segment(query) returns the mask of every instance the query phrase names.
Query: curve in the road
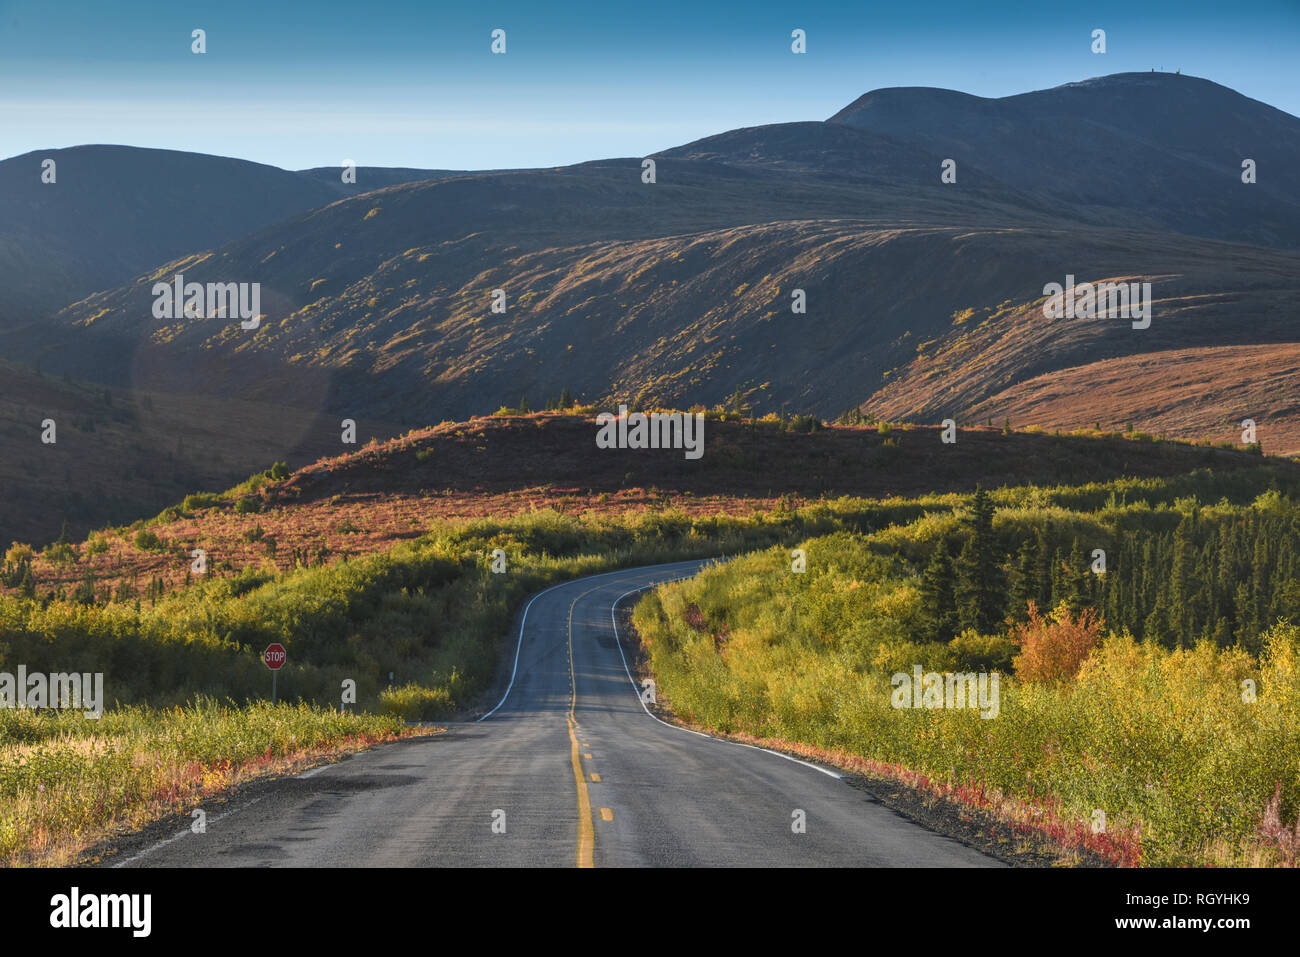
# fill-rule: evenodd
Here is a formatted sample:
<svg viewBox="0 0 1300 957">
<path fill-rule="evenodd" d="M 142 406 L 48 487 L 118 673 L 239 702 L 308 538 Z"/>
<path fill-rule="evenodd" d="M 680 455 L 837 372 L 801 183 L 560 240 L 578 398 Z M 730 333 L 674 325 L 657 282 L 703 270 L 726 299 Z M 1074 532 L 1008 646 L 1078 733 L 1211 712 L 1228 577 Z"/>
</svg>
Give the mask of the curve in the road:
<svg viewBox="0 0 1300 957">
<path fill-rule="evenodd" d="M 385 746 L 268 786 L 254 800 L 236 803 L 203 834 L 181 833 L 121 861 L 128 866 L 449 866 L 997 866 L 995 859 L 907 820 L 823 767 L 771 750 L 721 739 L 663 722 L 646 708 L 618 639 L 617 607 L 629 596 L 672 579 L 693 575 L 706 563 L 693 561 L 612 572 L 555 585 L 530 598 L 521 616 L 509 683 L 501 700 L 480 721 L 453 725 L 440 735 Z"/>
</svg>

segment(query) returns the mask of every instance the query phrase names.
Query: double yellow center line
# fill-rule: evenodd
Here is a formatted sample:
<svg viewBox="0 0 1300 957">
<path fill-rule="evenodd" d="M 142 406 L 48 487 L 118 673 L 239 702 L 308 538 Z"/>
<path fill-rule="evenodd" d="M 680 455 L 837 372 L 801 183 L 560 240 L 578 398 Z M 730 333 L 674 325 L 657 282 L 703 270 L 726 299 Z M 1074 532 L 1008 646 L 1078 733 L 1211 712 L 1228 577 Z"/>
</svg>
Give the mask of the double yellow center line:
<svg viewBox="0 0 1300 957">
<path fill-rule="evenodd" d="M 575 714 L 576 702 L 576 679 L 573 650 L 573 615 L 577 602 L 592 592 L 608 586 L 606 585 L 595 586 L 577 596 L 570 605 L 568 620 L 568 652 L 570 668 L 571 692 L 568 712 L 566 716 L 571 744 L 571 759 L 578 801 L 577 867 L 594 868 L 594 825 L 589 791 L 580 760 L 582 756 L 577 735 L 578 725 Z M 603 821 L 613 821 L 612 809 L 601 807 L 600 812 Z M 600 782 L 600 776 L 593 773 L 591 777 L 594 782 Z M 625 580 L 616 584 L 627 584 Z"/>
<path fill-rule="evenodd" d="M 594 830 L 588 786 L 582 770 L 575 712 L 576 702 L 576 680 L 573 651 L 573 613 L 577 603 L 581 598 L 604 586 L 596 586 L 576 597 L 570 605 L 568 620 L 568 652 L 570 668 L 571 692 L 568 712 L 566 717 L 571 744 L 571 760 L 577 792 L 578 806 L 577 865 L 580 869 L 594 867 Z"/>
</svg>

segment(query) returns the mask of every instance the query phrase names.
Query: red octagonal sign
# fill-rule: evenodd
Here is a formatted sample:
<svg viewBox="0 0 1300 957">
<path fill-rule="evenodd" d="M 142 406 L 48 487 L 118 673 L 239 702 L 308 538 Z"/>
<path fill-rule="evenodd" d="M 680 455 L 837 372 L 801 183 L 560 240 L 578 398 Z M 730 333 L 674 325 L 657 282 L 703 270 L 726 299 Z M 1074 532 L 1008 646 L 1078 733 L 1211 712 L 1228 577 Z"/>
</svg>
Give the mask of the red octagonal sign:
<svg viewBox="0 0 1300 957">
<path fill-rule="evenodd" d="M 283 646 L 279 643 L 272 643 L 265 650 L 263 654 L 263 659 L 266 666 L 273 671 L 279 670 L 285 662 L 286 658 L 286 652 Z"/>
</svg>

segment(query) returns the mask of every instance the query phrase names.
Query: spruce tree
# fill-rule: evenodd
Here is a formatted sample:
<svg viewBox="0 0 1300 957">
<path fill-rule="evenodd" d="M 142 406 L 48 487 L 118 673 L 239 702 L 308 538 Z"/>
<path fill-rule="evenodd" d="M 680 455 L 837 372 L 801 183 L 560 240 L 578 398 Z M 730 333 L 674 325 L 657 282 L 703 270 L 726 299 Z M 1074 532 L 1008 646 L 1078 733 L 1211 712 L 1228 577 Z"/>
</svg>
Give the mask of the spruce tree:
<svg viewBox="0 0 1300 957">
<path fill-rule="evenodd" d="M 946 542 L 940 540 L 923 572 L 920 589 L 923 601 L 923 621 L 924 639 L 930 641 L 947 642 L 955 637 L 959 623 L 955 592 L 955 573 Z"/>
<path fill-rule="evenodd" d="M 1001 630 L 1004 607 L 1004 577 L 1000 564 L 992 528 L 993 508 L 990 496 L 978 486 L 974 498 L 970 533 L 959 557 L 957 567 L 958 575 L 957 600 L 962 628 L 972 628 L 982 634 L 993 634 Z"/>
<path fill-rule="evenodd" d="M 1067 567 L 1064 574 L 1065 594 L 1066 601 L 1072 613 L 1076 615 L 1092 603 L 1090 574 L 1090 564 L 1079 539 L 1076 537 L 1073 541 Z"/>
<path fill-rule="evenodd" d="M 1025 539 L 1018 552 L 1016 570 L 1010 597 L 1010 614 L 1018 621 L 1026 620 L 1028 615 L 1028 606 L 1030 602 L 1038 603 L 1040 591 L 1039 556 L 1036 539 Z"/>
</svg>

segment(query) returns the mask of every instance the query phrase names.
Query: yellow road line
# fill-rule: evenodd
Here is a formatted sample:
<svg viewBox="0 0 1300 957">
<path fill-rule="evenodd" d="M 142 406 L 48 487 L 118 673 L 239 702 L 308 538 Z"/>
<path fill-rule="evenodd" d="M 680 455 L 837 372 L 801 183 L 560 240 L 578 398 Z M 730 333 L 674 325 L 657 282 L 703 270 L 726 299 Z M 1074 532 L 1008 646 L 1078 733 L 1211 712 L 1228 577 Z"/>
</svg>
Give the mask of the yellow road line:
<svg viewBox="0 0 1300 957">
<path fill-rule="evenodd" d="M 578 811 L 579 817 L 578 826 L 577 867 L 582 868 L 594 867 L 594 828 L 591 815 L 591 808 L 587 785 L 582 773 L 579 757 L 579 747 L 574 731 L 575 723 L 571 713 L 567 718 L 571 743 L 571 756 L 578 796 Z"/>
<path fill-rule="evenodd" d="M 593 772 L 591 775 L 591 781 L 598 783 L 602 780 L 599 774 Z"/>
<path fill-rule="evenodd" d="M 598 584 L 577 596 L 570 605 L 568 620 L 568 652 L 570 667 L 571 693 L 568 713 L 566 717 L 571 743 L 571 758 L 578 798 L 577 867 L 582 868 L 594 868 L 594 825 L 588 787 L 581 768 L 579 743 L 577 734 L 578 728 L 575 711 L 576 705 L 576 680 L 573 653 L 573 612 L 578 600 L 590 593 L 606 586 Z M 592 773 L 593 781 L 600 782 L 600 775 Z M 600 809 L 603 817 L 608 809 Z M 612 821 L 612 810 L 609 817 L 603 819 Z M 627 584 L 625 580 L 621 582 L 608 584 Z"/>
<path fill-rule="evenodd" d="M 604 821 L 613 821 L 614 817 L 613 811 L 609 808 L 601 808 L 600 811 L 601 816 Z"/>
<path fill-rule="evenodd" d="M 589 793 L 579 759 L 580 754 L 575 711 L 576 705 L 576 680 L 573 655 L 573 612 L 579 599 L 605 586 L 601 585 L 591 588 L 576 597 L 570 605 L 568 620 L 568 653 L 570 666 L 571 692 L 567 721 L 571 743 L 571 761 L 574 772 L 578 801 L 577 867 L 582 868 L 594 868 L 594 827 Z M 593 780 L 599 781 L 599 776 L 593 774 Z"/>
<path fill-rule="evenodd" d="M 591 760 L 592 758 L 592 754 L 588 753 L 584 753 L 583 758 L 587 760 Z"/>
</svg>

